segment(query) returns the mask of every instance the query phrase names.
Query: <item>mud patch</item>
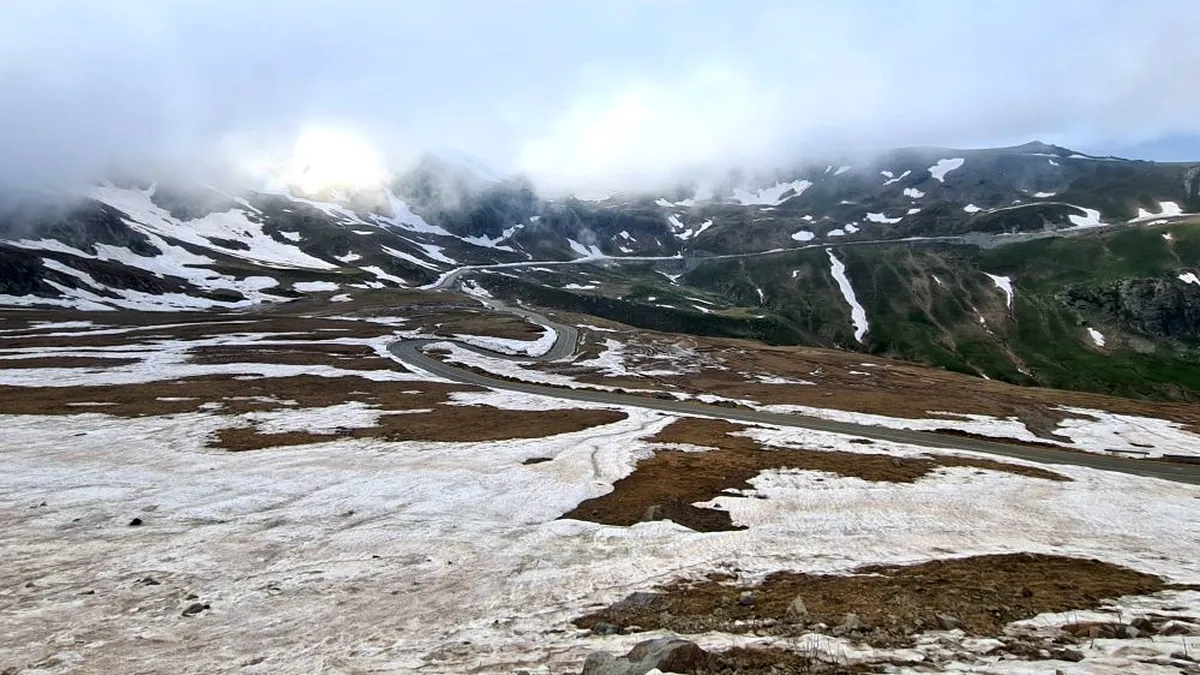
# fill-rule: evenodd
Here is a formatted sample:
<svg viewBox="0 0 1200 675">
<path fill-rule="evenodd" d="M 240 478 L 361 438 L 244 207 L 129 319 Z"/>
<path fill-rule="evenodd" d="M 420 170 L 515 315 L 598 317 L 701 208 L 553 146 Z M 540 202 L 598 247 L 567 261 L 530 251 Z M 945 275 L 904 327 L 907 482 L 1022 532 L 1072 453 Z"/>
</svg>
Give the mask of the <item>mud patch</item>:
<svg viewBox="0 0 1200 675">
<path fill-rule="evenodd" d="M 817 631 L 845 634 L 875 646 L 908 646 L 918 632 L 946 628 L 950 623 L 972 636 L 1000 636 L 1005 625 L 1044 613 L 1098 608 L 1104 599 L 1153 593 L 1166 588 L 1160 578 L 1096 560 L 1024 553 L 936 560 L 914 565 L 879 565 L 860 567 L 847 575 L 815 575 L 791 572 L 773 573 L 757 586 L 743 586 L 718 580 L 680 581 L 659 588 L 646 602 L 619 604 L 575 620 L 577 626 L 590 629 L 603 622 L 621 628 L 637 625 L 642 630 L 668 630 L 689 635 L 711 631 L 742 633 L 753 631 L 782 637 Z M 857 629 L 837 631 L 851 613 L 859 622 Z M 788 611 L 798 597 L 802 600 L 806 612 Z"/>
<path fill-rule="evenodd" d="M 694 503 L 711 501 L 726 491 L 752 489 L 749 481 L 764 471 L 779 469 L 819 471 L 876 482 L 911 483 L 940 468 L 963 467 L 1003 472 L 1055 481 L 1069 481 L 1067 477 L 1050 471 L 991 460 L 941 456 L 934 458 L 899 458 L 883 454 L 765 448 L 752 438 L 730 435 L 748 427 L 720 420 L 689 418 L 675 421 L 649 440 L 660 443 L 687 444 L 715 448 L 701 452 L 660 449 L 652 457 L 639 461 L 633 473 L 615 483 L 611 493 L 585 501 L 561 517 L 626 527 L 647 520 L 667 519 L 699 532 L 726 531 L 744 529 L 732 523 L 729 513 L 717 509 L 696 507 Z"/>
</svg>

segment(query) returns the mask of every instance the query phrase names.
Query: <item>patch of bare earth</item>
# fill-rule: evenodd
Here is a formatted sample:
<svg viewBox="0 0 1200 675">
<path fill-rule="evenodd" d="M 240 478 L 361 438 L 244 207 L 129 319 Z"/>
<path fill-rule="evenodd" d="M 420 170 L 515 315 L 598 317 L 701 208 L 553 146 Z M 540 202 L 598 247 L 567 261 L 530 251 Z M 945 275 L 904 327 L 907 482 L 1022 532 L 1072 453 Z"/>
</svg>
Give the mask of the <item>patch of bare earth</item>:
<svg viewBox="0 0 1200 675">
<path fill-rule="evenodd" d="M 323 344 L 298 344 L 200 346 L 189 350 L 191 362 L 206 365 L 246 363 L 260 363 L 286 365 L 318 365 L 351 370 L 403 370 L 403 366 L 391 359 L 383 357 L 370 347 L 357 345 Z"/>
<path fill-rule="evenodd" d="M 659 449 L 652 457 L 639 461 L 634 472 L 614 483 L 612 492 L 583 502 L 561 517 L 626 527 L 642 521 L 665 519 L 701 532 L 738 530 L 726 511 L 692 505 L 720 497 L 726 491 L 751 489 L 750 480 L 764 471 L 784 469 L 826 472 L 871 481 L 901 483 L 913 482 L 941 468 L 967 467 L 982 471 L 997 471 L 1055 481 L 1071 480 L 1048 470 L 990 460 L 947 456 L 902 459 L 881 453 L 859 453 L 764 447 L 753 439 L 732 434 L 748 427 L 721 420 L 687 418 L 676 421 L 648 440 L 659 443 L 698 445 L 714 449 L 701 452 Z"/>
<path fill-rule="evenodd" d="M 480 391 L 469 386 L 424 382 L 379 382 L 350 375 L 343 377 L 296 376 L 266 378 L 222 375 L 123 385 L 60 387 L 0 387 L 0 413 L 36 415 L 79 414 L 83 405 L 104 404 L 98 410 L 106 414 L 125 417 L 174 414 L 207 410 L 227 414 L 289 410 L 302 414 L 304 408 L 318 408 L 346 402 L 360 402 L 382 410 L 379 426 L 341 429 L 333 433 L 288 432 L 280 434 L 262 433 L 254 426 L 230 426 L 212 439 L 214 447 L 241 450 L 322 442 L 342 437 L 377 438 L 384 440 L 477 441 L 540 437 L 576 431 L 625 419 L 624 413 L 598 410 L 518 411 L 479 406 L 448 404 L 450 393 Z"/>
<path fill-rule="evenodd" d="M 831 632 L 849 636 L 878 647 L 910 646 L 916 633 L 956 627 L 973 636 L 1001 636 L 1005 625 L 1045 613 L 1098 608 L 1105 599 L 1159 592 L 1167 587 L 1160 578 L 1096 560 L 1023 553 L 938 560 L 912 565 L 875 565 L 862 567 L 847 575 L 819 575 L 790 572 L 773 573 L 757 585 L 738 585 L 723 577 L 671 583 L 575 620 L 577 627 L 595 629 L 601 622 L 621 629 L 636 626 L 643 630 L 667 630 L 688 635 L 712 631 L 790 636 L 813 632 Z"/>
</svg>

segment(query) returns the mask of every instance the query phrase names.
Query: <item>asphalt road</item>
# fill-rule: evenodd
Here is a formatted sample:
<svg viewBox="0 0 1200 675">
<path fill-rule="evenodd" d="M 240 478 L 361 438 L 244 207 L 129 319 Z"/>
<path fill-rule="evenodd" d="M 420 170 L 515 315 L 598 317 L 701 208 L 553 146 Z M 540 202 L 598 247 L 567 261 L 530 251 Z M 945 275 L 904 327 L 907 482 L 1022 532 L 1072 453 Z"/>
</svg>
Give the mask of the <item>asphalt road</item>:
<svg viewBox="0 0 1200 675">
<path fill-rule="evenodd" d="M 1200 465 L 1174 463 L 1156 460 L 1132 459 L 1086 452 L 1035 447 L 994 441 L 952 437 L 926 432 L 894 429 L 834 421 L 794 414 L 766 412 L 712 405 L 699 402 L 662 399 L 589 389 L 572 389 L 499 379 L 444 363 L 421 352 L 421 348 L 431 343 L 453 341 L 446 339 L 406 339 L 390 344 L 388 350 L 404 363 L 453 381 L 485 387 L 587 402 L 635 407 L 679 414 L 719 418 L 735 422 L 759 423 L 831 432 L 884 441 L 890 441 L 932 448 L 981 452 L 1049 464 L 1066 464 L 1200 485 Z M 545 355 L 535 358 L 515 357 L 460 343 L 460 347 L 491 357 L 526 363 L 553 361 L 568 357 L 573 353 L 578 339 L 578 328 L 554 322 L 532 311 L 510 307 L 493 299 L 486 303 L 494 310 L 516 314 L 534 322 L 548 326 L 558 332 L 555 344 Z"/>
</svg>

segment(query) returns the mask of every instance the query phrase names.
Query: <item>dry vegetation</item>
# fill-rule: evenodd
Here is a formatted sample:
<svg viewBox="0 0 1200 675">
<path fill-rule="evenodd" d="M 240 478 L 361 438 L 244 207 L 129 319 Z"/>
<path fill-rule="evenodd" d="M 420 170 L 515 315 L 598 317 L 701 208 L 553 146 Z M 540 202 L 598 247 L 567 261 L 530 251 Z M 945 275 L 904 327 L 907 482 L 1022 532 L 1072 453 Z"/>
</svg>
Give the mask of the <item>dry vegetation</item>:
<svg viewBox="0 0 1200 675">
<path fill-rule="evenodd" d="M 721 577 L 673 583 L 575 620 L 577 627 L 594 628 L 602 622 L 622 628 L 635 625 L 642 630 L 667 630 L 683 633 L 764 631 L 776 635 L 797 635 L 814 630 L 822 632 L 844 624 L 846 615 L 854 614 L 862 626 L 847 632 L 875 646 L 901 646 L 910 644 L 915 633 L 947 627 L 947 618 L 971 636 L 1000 636 L 1005 625 L 1044 613 L 1097 608 L 1104 599 L 1153 593 L 1166 588 L 1160 578 L 1096 560 L 1024 553 L 936 560 L 913 565 L 880 565 L 861 567 L 848 575 L 818 575 L 789 572 L 774 573 L 757 586 L 742 586 Z M 795 598 L 802 598 L 805 613 L 788 612 Z"/>
<path fill-rule="evenodd" d="M 871 481 L 901 483 L 915 481 L 943 467 L 961 467 L 997 471 L 1056 481 L 1065 481 L 1070 479 L 1047 470 L 990 460 L 944 456 L 925 459 L 902 459 L 882 454 L 772 448 L 765 448 L 753 439 L 732 434 L 747 427 L 720 420 L 687 418 L 676 421 L 648 440 L 660 443 L 699 445 L 714 449 L 702 452 L 660 449 L 652 457 L 639 461 L 633 473 L 615 483 L 612 492 L 583 502 L 562 517 L 614 525 L 626 526 L 647 520 L 667 519 L 697 531 L 722 531 L 739 529 L 726 511 L 692 506 L 719 497 L 726 490 L 750 490 L 749 481 L 763 471 L 782 469 L 818 471 Z"/>
</svg>

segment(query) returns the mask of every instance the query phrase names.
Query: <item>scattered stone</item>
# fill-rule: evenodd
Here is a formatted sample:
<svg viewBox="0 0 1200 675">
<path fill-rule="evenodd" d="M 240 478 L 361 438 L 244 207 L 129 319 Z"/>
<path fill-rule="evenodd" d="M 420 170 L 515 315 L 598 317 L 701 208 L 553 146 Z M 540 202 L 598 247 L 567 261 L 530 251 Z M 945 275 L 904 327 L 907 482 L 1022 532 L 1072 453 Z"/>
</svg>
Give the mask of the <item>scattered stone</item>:
<svg viewBox="0 0 1200 675">
<path fill-rule="evenodd" d="M 1140 617 L 1133 619 L 1130 623 L 1131 626 L 1143 632 L 1149 632 L 1152 628 L 1152 623 L 1147 617 Z"/>
<path fill-rule="evenodd" d="M 134 527 L 143 525 L 143 520 L 139 517 L 135 517 L 127 524 L 131 527 Z"/>
<path fill-rule="evenodd" d="M 802 597 L 798 595 L 791 603 L 786 611 L 787 618 L 796 622 L 805 622 L 809 619 L 810 615 Z"/>
<path fill-rule="evenodd" d="M 1132 626 L 1124 626 L 1124 633 L 1125 637 L 1130 639 L 1134 639 L 1140 636 L 1141 632 L 1136 628 Z"/>
<path fill-rule="evenodd" d="M 742 592 L 738 599 L 738 605 L 746 607 L 753 606 L 755 603 L 755 599 L 753 593 L 746 591 Z"/>
<path fill-rule="evenodd" d="M 160 585 L 162 583 L 150 576 L 148 576 L 137 579 L 137 583 L 148 586 Z"/>
<path fill-rule="evenodd" d="M 197 615 L 211 608 L 209 604 L 205 603 L 195 602 L 186 607 L 182 612 L 182 616 L 188 617 Z"/>
<path fill-rule="evenodd" d="M 193 593 L 188 593 L 185 597 L 184 599 L 189 601 L 196 600 L 200 597 L 197 594 Z"/>
<path fill-rule="evenodd" d="M 945 614 L 938 614 L 935 616 L 936 622 L 940 629 L 948 631 L 952 630 L 961 629 L 963 626 L 962 622 L 956 618 Z"/>
</svg>

